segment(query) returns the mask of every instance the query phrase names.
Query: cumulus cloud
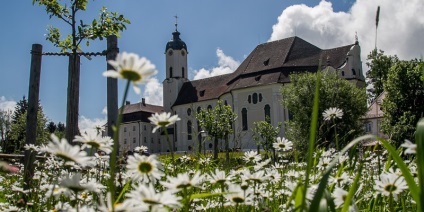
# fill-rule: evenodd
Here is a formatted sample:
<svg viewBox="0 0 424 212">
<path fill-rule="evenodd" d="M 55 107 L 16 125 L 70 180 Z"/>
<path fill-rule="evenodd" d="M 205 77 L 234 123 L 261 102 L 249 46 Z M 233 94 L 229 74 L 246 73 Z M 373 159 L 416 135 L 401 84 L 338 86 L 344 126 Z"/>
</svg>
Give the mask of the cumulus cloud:
<svg viewBox="0 0 424 212">
<path fill-rule="evenodd" d="M 366 57 L 375 47 L 375 24 L 377 7 L 380 6 L 380 14 L 378 30 L 377 48 L 384 50 L 387 54 L 392 55 L 396 54 L 402 59 L 420 58 L 424 50 L 424 42 L 421 41 L 424 36 L 424 16 L 421 15 L 424 8 L 424 1 L 420 0 L 400 0 L 396 1 L 386 0 L 371 1 L 367 0 L 357 0 L 352 6 L 348 12 L 334 12 L 333 8 L 331 3 L 323 0 L 319 4 L 313 7 L 309 7 L 305 5 L 294 5 L 286 8 L 278 18 L 277 22 L 273 27 L 273 31 L 270 38 L 271 41 L 289 37 L 296 35 L 321 48 L 331 48 L 354 43 L 356 31 L 361 48 L 363 64 L 365 63 Z"/>
<path fill-rule="evenodd" d="M 147 84 L 145 86 L 144 92 L 143 94 L 146 101 L 146 103 L 156 105 L 163 105 L 163 86 L 161 82 L 160 84 L 157 78 L 151 78 Z"/>
<path fill-rule="evenodd" d="M 207 69 L 203 68 L 199 70 L 194 71 L 195 75 L 193 79 L 196 80 L 211 77 L 234 72 L 236 69 L 240 64 L 240 62 L 235 60 L 231 57 L 224 54 L 223 50 L 219 49 L 216 50 L 216 54 L 218 58 L 218 67 L 215 67 L 211 69 Z"/>
<path fill-rule="evenodd" d="M 80 116 L 79 118 L 78 125 L 81 133 L 94 133 L 98 132 L 96 130 L 97 127 L 101 127 L 103 130 L 103 126 L 107 123 L 107 119 L 106 117 L 102 118 L 97 118 L 91 119 L 84 116 Z"/>
<path fill-rule="evenodd" d="M 7 111 L 11 111 L 13 113 L 15 109 L 16 104 L 17 102 L 13 100 L 9 100 L 5 98 L 7 97 L 1 96 L 0 99 L 0 110 Z"/>
</svg>

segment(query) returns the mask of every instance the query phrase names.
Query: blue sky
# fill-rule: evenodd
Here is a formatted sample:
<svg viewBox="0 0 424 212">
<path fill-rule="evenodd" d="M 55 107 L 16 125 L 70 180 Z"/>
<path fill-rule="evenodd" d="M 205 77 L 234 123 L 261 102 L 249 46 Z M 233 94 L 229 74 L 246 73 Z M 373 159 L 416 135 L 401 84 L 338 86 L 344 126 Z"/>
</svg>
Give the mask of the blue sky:
<svg viewBox="0 0 424 212">
<path fill-rule="evenodd" d="M 78 18 L 89 21 L 96 17 L 101 6 L 106 6 L 109 11 L 119 12 L 132 22 L 118 40 L 120 51 L 134 52 L 150 60 L 157 68 L 158 74 L 152 82 L 142 89 L 142 95 L 137 95 L 131 90 L 127 100 L 137 103 L 143 97 L 147 99 L 147 103 L 160 104 L 161 98 L 161 84 L 164 79 L 165 45 L 172 37 L 175 21 L 174 15 L 178 15 L 178 29 L 181 33 L 181 37 L 187 44 L 189 53 L 188 60 L 190 79 L 232 72 L 258 44 L 273 40 L 280 39 L 296 35 L 321 48 L 330 48 L 353 43 L 356 32 L 362 49 L 363 64 L 366 71 L 365 57 L 374 46 L 375 26 L 375 14 L 378 4 L 381 8 L 378 47 L 390 54 L 396 54 L 403 59 L 419 58 L 423 54 L 424 18 L 422 14 L 424 3 L 420 0 L 402 0 L 398 1 L 384 0 L 369 1 L 365 0 L 337 0 L 327 1 L 311 0 L 307 1 L 297 0 L 231 0 L 200 1 L 196 0 L 174 1 L 165 0 L 156 1 L 122 0 L 106 1 L 97 0 L 89 2 L 87 11 L 80 12 Z M 1 22 L 0 57 L 1 68 L 0 87 L 0 109 L 13 108 L 14 104 L 28 94 L 30 51 L 32 43 L 43 44 L 43 51 L 54 52 L 59 50 L 45 39 L 46 29 L 49 24 L 61 28 L 65 35 L 70 28 L 55 18 L 50 19 L 42 6 L 34 5 L 29 1 L 5 1 L 0 9 Z M 95 57 L 91 61 L 81 58 L 80 114 L 80 128 L 89 128 L 102 123 L 105 119 L 104 109 L 106 105 L 106 79 L 101 75 L 106 69 L 105 57 Z M 42 60 L 40 99 L 45 113 L 49 119 L 55 122 L 66 122 L 67 57 L 44 56 Z M 103 51 L 106 47 L 106 41 L 92 42 L 89 47 L 82 46 L 83 51 Z M 122 94 L 123 84 L 120 83 L 119 95 Z"/>
</svg>

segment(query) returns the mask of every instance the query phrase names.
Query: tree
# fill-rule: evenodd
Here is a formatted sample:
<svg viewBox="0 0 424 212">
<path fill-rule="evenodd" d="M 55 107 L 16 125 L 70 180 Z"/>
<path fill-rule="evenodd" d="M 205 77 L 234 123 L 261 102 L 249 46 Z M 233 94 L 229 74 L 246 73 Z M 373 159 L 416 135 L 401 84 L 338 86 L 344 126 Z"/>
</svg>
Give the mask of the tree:
<svg viewBox="0 0 424 212">
<path fill-rule="evenodd" d="M 272 149 L 273 155 L 273 159 L 275 163 L 275 149 L 273 148 L 273 144 L 276 140 L 276 139 L 279 134 L 281 127 L 282 123 L 278 123 L 278 124 L 275 128 L 270 122 L 270 120 L 268 116 L 267 116 L 265 121 L 254 122 L 254 126 L 256 126 L 252 129 L 253 135 L 253 139 L 258 143 L 258 149 L 261 144 L 265 151 L 267 156 L 269 156 L 269 153 Z"/>
<path fill-rule="evenodd" d="M 389 71 L 387 81 L 384 86 L 384 89 L 386 93 L 382 105 L 384 116 L 382 127 L 383 132 L 388 135 L 395 145 L 399 146 L 405 139 L 414 140 L 414 135 L 417 123 L 421 116 L 423 118 L 424 108 L 424 65 L 422 60 L 415 59 L 410 61 L 400 61 L 393 65 Z"/>
<path fill-rule="evenodd" d="M 100 14 L 98 19 L 94 19 L 87 24 L 87 22 L 76 17 L 79 11 L 85 11 L 87 8 L 88 0 L 69 0 L 69 3 L 59 4 L 60 0 L 32 0 L 33 4 L 44 5 L 50 18 L 55 17 L 63 21 L 70 26 L 71 33 L 62 39 L 60 29 L 52 26 L 49 27 L 46 39 L 53 43 L 54 46 L 61 48 L 62 52 L 66 52 L 71 49 L 69 59 L 67 108 L 66 125 L 67 123 L 66 138 L 68 141 L 72 141 L 75 135 L 79 134 L 78 125 L 79 97 L 80 70 L 79 65 L 79 57 L 80 45 L 82 41 L 86 41 L 86 46 L 89 46 L 91 40 L 103 39 L 104 38 L 111 35 L 117 35 L 126 28 L 126 24 L 130 24 L 130 21 L 124 18 L 124 16 L 114 12 L 109 12 L 104 6 L 100 10 Z"/>
<path fill-rule="evenodd" d="M 390 56 L 384 55 L 384 51 L 380 50 L 378 52 L 375 48 L 367 57 L 366 65 L 370 68 L 366 75 L 367 75 L 368 99 L 369 104 L 384 91 L 384 84 L 387 80 L 387 77 L 390 67 L 395 64 L 399 60 L 397 56 Z"/>
<path fill-rule="evenodd" d="M 237 116 L 232 110 L 231 106 L 227 105 L 224 105 L 222 101 L 218 100 L 216 106 L 212 109 L 203 109 L 195 115 L 198 120 L 200 125 L 208 134 L 210 136 L 214 138 L 214 159 L 218 159 L 218 139 L 225 139 L 226 157 L 227 163 L 229 160 L 229 150 L 228 135 L 233 133 L 233 124 Z"/>
<path fill-rule="evenodd" d="M 8 141 L 8 136 L 10 132 L 12 118 L 12 112 L 10 111 L 0 110 L 0 145 L 1 149 L 5 150 L 6 146 L 6 144 Z"/>
<path fill-rule="evenodd" d="M 7 153 L 18 152 L 22 151 L 25 144 L 26 134 L 26 114 L 28 109 L 28 105 L 27 101 L 24 96 L 23 99 L 19 101 L 15 107 L 15 110 L 12 116 L 11 126 L 10 127 L 10 131 L 8 135 L 8 139 L 9 141 L 5 149 Z M 45 143 L 49 139 L 49 134 L 46 129 L 47 119 L 43 112 L 42 106 L 39 103 L 37 115 L 37 133 L 36 144 L 39 145 Z"/>
<path fill-rule="evenodd" d="M 51 121 L 47 124 L 46 128 L 47 130 L 50 134 L 55 132 L 57 128 L 56 124 L 52 121 Z"/>
<path fill-rule="evenodd" d="M 285 122 L 286 126 L 286 137 L 293 142 L 297 149 L 301 151 L 306 151 L 309 142 L 308 138 L 310 126 L 317 75 L 321 75 L 321 84 L 319 98 L 319 114 L 317 136 L 318 140 L 317 145 L 326 146 L 335 145 L 334 135 L 336 131 L 340 136 L 339 142 L 342 146 L 355 137 L 361 134 L 363 128 L 360 119 L 367 113 L 366 94 L 365 89 L 357 87 L 348 81 L 341 78 L 334 71 L 320 71 L 316 73 L 312 73 L 290 74 L 291 84 L 282 87 L 283 104 L 289 111 L 289 120 Z M 333 123 L 325 122 L 321 114 L 330 107 L 336 107 L 342 110 L 344 114 L 342 119 L 338 120 Z"/>
</svg>

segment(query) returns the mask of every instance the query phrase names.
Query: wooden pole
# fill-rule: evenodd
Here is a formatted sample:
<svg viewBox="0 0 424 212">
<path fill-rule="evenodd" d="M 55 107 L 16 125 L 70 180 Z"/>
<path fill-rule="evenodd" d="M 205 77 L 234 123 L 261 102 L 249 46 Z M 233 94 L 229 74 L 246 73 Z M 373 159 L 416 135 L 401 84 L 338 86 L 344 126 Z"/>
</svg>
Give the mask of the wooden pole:
<svg viewBox="0 0 424 212">
<path fill-rule="evenodd" d="M 37 130 L 37 119 L 39 99 L 40 76 L 41 74 L 42 49 L 42 45 L 38 44 L 33 44 L 32 47 L 31 54 L 30 77 L 29 81 L 28 102 L 28 107 L 26 119 L 26 144 L 36 144 Z M 34 166 L 35 152 L 30 150 L 25 150 L 24 165 L 24 181 L 25 183 L 24 188 L 27 189 L 31 188 L 31 184 L 34 171 Z"/>
<path fill-rule="evenodd" d="M 69 57 L 68 78 L 67 102 L 66 130 L 65 136 L 69 143 L 73 143 L 74 136 L 79 134 L 78 124 L 79 106 L 79 95 L 80 73 L 80 55 L 71 54 Z"/>
<path fill-rule="evenodd" d="M 108 117 L 107 124 L 107 135 L 111 137 L 112 139 L 114 136 L 113 127 L 114 125 L 115 127 L 118 116 L 118 82 L 116 78 L 112 78 L 108 77 L 107 80 L 107 119 Z M 117 36 L 113 35 L 107 37 L 107 51 L 106 60 L 115 60 L 118 53 L 119 53 L 119 49 L 117 43 Z M 115 69 L 111 65 L 107 63 L 107 70 L 111 70 Z M 117 146 L 118 150 L 119 152 L 119 146 L 118 148 Z"/>
</svg>

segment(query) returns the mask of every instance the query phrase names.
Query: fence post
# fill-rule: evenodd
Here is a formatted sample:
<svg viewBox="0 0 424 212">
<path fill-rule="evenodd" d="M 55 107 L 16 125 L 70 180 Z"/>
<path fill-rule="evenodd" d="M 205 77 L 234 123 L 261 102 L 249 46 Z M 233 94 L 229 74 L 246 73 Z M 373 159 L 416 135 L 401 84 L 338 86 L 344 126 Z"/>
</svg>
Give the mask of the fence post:
<svg viewBox="0 0 424 212">
<path fill-rule="evenodd" d="M 66 134 L 65 136 L 68 142 L 72 144 L 74 139 L 75 135 L 79 134 L 78 124 L 79 104 L 80 67 L 80 55 L 69 54 L 68 78 L 67 99 L 67 104 L 66 127 Z"/>
<path fill-rule="evenodd" d="M 33 44 L 32 47 L 31 54 L 30 77 L 29 81 L 28 102 L 28 107 L 26 119 L 26 144 L 35 144 L 37 135 L 37 119 L 39 99 L 40 76 L 41 74 L 42 49 L 42 45 L 38 44 Z M 28 189 L 32 187 L 31 183 L 34 172 L 34 166 L 35 152 L 31 150 L 25 150 L 24 165 L 24 180 L 25 184 L 23 188 Z"/>
<path fill-rule="evenodd" d="M 116 125 L 116 123 L 118 115 L 118 82 L 116 78 L 112 78 L 108 77 L 107 80 L 107 135 L 113 138 L 113 129 L 112 127 Z M 113 35 L 107 37 L 107 51 L 106 60 L 115 60 L 117 55 L 119 51 L 117 39 L 117 36 Z M 111 70 L 115 69 L 111 65 L 107 63 L 107 70 Z M 119 151 L 119 147 L 117 147 L 118 149 L 118 153 Z"/>
</svg>

